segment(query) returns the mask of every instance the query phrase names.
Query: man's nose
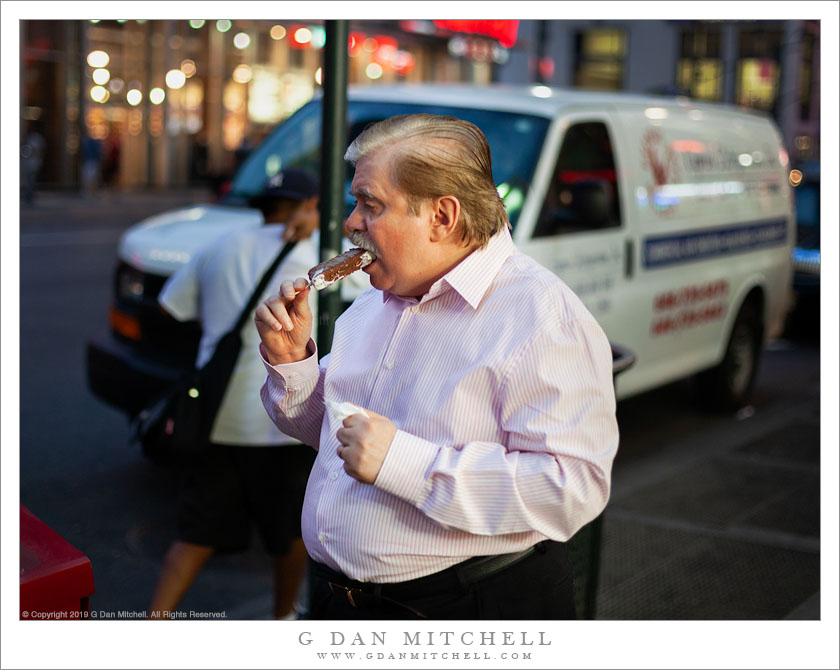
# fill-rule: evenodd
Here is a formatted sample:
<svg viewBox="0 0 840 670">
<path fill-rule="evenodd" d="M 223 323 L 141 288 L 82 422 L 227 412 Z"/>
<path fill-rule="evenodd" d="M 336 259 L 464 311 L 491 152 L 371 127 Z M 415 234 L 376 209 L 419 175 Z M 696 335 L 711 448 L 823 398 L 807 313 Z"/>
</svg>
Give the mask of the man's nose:
<svg viewBox="0 0 840 670">
<path fill-rule="evenodd" d="M 344 231 L 345 235 L 349 235 L 349 232 L 363 230 L 364 227 L 362 217 L 357 214 L 358 208 L 354 208 L 353 210 L 344 222 Z"/>
</svg>

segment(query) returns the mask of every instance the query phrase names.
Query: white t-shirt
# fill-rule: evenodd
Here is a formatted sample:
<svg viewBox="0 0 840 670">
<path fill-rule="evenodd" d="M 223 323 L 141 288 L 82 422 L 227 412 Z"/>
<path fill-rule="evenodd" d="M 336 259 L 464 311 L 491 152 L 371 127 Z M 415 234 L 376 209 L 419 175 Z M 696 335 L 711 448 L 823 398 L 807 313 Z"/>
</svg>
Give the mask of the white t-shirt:
<svg viewBox="0 0 840 670">
<path fill-rule="evenodd" d="M 202 325 L 202 334 L 196 364 L 200 367 L 210 358 L 218 341 L 234 324 L 263 274 L 282 248 L 283 225 L 268 225 L 260 228 L 234 232 L 200 250 L 166 282 L 159 297 L 160 304 L 179 321 L 199 319 Z M 242 445 L 281 445 L 299 441 L 280 432 L 266 414 L 260 398 L 260 389 L 267 374 L 258 352 L 259 338 L 252 314 L 242 329 L 242 349 L 211 433 L 211 441 L 219 444 Z M 277 292 L 283 280 L 307 276 L 308 270 L 318 262 L 318 233 L 304 241 L 300 241 L 275 272 L 260 301 Z M 314 290 L 310 293 L 310 304 L 313 310 L 313 332 L 317 323 L 317 296 Z"/>
</svg>

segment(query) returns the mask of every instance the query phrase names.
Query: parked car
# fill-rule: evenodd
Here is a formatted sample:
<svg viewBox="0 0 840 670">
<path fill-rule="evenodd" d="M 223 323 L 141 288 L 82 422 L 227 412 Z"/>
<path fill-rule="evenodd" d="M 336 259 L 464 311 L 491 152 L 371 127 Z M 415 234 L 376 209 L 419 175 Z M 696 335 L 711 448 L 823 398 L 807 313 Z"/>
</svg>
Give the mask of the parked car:
<svg viewBox="0 0 840 670">
<path fill-rule="evenodd" d="M 777 129 L 768 115 L 685 100 L 531 87 L 447 85 L 406 85 L 354 88 L 349 91 L 348 142 L 370 123 L 393 115 L 418 112 L 455 115 L 478 124 L 489 140 L 498 191 L 510 215 L 513 239 L 519 248 L 559 275 L 579 295 L 612 340 L 634 353 L 636 363 L 616 380 L 617 397 L 624 398 L 697 373 L 709 399 L 726 408 L 743 404 L 752 386 L 763 340 L 781 330 L 790 301 L 791 255 L 795 232 L 786 155 Z M 151 389 L 172 378 L 178 363 L 190 362 L 198 332 L 162 316 L 155 299 L 163 281 L 201 245 L 233 228 L 261 225 L 260 214 L 246 204 L 282 166 L 319 171 L 322 101 L 314 99 L 277 128 L 244 162 L 222 204 L 178 209 L 140 223 L 128 230 L 119 244 L 110 335 L 89 342 L 88 379 L 97 396 L 132 413 L 141 408 Z"/>
</svg>

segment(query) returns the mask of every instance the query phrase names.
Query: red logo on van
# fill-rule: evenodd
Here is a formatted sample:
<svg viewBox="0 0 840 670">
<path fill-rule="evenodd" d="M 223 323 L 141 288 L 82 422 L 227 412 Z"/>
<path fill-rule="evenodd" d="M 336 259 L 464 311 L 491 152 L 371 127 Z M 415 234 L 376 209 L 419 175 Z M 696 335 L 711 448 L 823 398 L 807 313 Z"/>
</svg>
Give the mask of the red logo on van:
<svg viewBox="0 0 840 670">
<path fill-rule="evenodd" d="M 648 128 L 642 139 L 642 146 L 643 164 L 646 169 L 650 170 L 655 186 L 660 186 L 670 183 L 674 183 L 676 177 L 677 161 L 675 153 L 672 148 L 666 146 L 660 130 L 653 128 Z"/>
</svg>

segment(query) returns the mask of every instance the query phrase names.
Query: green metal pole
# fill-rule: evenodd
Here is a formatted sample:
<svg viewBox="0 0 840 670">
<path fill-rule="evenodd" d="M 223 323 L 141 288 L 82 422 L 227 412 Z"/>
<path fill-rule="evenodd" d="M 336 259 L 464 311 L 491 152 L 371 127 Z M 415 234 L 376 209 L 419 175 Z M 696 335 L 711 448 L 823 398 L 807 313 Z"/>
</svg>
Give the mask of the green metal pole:
<svg viewBox="0 0 840 670">
<path fill-rule="evenodd" d="M 348 40 L 349 32 L 348 21 L 344 20 L 325 21 L 326 37 L 323 67 L 323 89 L 320 211 L 321 215 L 320 242 L 320 260 L 325 261 L 341 252 L 345 212 L 344 194 L 345 186 L 345 167 L 343 157 L 346 148 L 347 134 L 346 126 L 347 104 Z M 318 300 L 318 322 L 317 343 L 320 357 L 326 355 L 331 349 L 335 321 L 341 313 L 342 305 L 339 284 L 334 284 L 319 292 Z"/>
</svg>

